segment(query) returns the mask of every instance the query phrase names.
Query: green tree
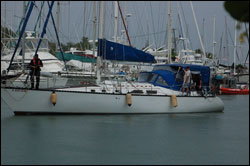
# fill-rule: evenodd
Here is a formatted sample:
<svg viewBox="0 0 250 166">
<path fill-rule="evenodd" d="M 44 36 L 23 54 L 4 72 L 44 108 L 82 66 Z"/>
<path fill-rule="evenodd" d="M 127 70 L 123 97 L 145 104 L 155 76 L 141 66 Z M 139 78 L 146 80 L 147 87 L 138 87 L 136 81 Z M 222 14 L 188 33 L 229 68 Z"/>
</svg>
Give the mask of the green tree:
<svg viewBox="0 0 250 166">
<path fill-rule="evenodd" d="M 235 19 L 241 22 L 248 22 L 249 24 L 249 1 L 225 1 L 224 3 L 224 7 L 229 14 Z"/>
<path fill-rule="evenodd" d="M 202 49 L 197 49 L 196 48 L 195 53 L 200 54 L 204 53 L 200 50 Z"/>
<path fill-rule="evenodd" d="M 2 27 L 1 25 L 1 38 L 10 38 L 15 36 L 15 33 L 13 31 L 6 27 Z"/>
<path fill-rule="evenodd" d="M 207 54 L 206 52 L 206 57 L 210 59 L 212 59 L 213 55 L 212 53 L 208 52 Z"/>
<path fill-rule="evenodd" d="M 176 49 L 174 48 L 172 48 L 171 53 L 171 57 L 172 61 L 175 61 L 176 57 L 178 56 L 176 52 Z"/>
<path fill-rule="evenodd" d="M 88 37 L 84 37 L 83 35 L 82 39 L 81 44 L 84 50 L 89 49 L 91 49 L 91 46 L 89 42 L 88 41 Z"/>
<path fill-rule="evenodd" d="M 224 7 L 227 12 L 236 20 L 240 22 L 239 24 L 238 22 L 237 29 L 240 30 L 241 28 L 241 24 L 244 23 L 249 23 L 249 1 L 225 1 L 224 3 Z M 240 34 L 239 38 L 240 42 L 244 42 L 244 38 L 246 37 L 247 39 L 248 35 L 247 29 L 246 31 Z"/>
</svg>

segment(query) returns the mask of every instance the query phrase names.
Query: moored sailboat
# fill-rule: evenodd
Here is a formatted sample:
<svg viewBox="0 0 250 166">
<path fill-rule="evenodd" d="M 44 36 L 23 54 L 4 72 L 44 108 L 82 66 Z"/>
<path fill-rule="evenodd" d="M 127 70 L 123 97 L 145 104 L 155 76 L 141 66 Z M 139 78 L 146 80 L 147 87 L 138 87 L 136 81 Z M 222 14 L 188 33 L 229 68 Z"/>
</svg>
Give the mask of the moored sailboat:
<svg viewBox="0 0 250 166">
<path fill-rule="evenodd" d="M 224 105 L 221 99 L 209 93 L 201 95 L 194 91 L 188 96 L 183 96 L 180 90 L 183 80 L 183 74 L 179 72 L 179 68 L 184 68 L 186 65 L 162 65 L 156 66 L 152 72 L 142 72 L 138 82 L 131 82 L 127 81 L 123 82 L 111 81 L 105 81 L 95 86 L 77 87 L 54 89 L 50 89 L 30 90 L 22 88 L 1 88 L 1 97 L 14 112 L 16 114 L 112 114 L 157 113 L 189 113 L 212 112 L 220 112 L 224 110 Z M 196 66 L 191 66 L 191 71 L 199 70 L 204 76 L 202 79 L 204 87 L 208 89 L 209 83 L 209 70 L 206 69 L 207 67 L 195 65 Z"/>
<path fill-rule="evenodd" d="M 118 81 L 103 81 L 102 83 L 100 78 L 101 74 L 100 69 L 102 68 L 101 63 L 102 59 L 131 61 L 147 63 L 151 63 L 155 61 L 153 56 L 135 48 L 107 41 L 102 36 L 102 31 L 100 28 L 98 49 L 97 68 L 97 84 L 91 86 L 58 88 L 48 89 L 30 90 L 26 88 L 1 87 L 1 99 L 13 110 L 15 114 L 131 114 L 176 113 L 220 112 L 224 110 L 224 105 L 221 99 L 209 93 L 201 95 L 193 91 L 191 95 L 185 96 L 180 91 L 183 81 L 183 74 L 181 69 L 185 68 L 188 66 L 168 65 L 158 66 L 152 71 L 147 73 L 147 77 L 143 80 L 139 79 L 139 82 L 126 81 L 122 82 Z M 189 70 L 198 70 L 203 75 L 202 80 L 207 91 L 209 91 L 209 86 L 210 70 L 203 67 L 195 66 L 191 66 Z M 103 5 L 101 5 L 100 10 L 103 11 Z M 98 24 L 103 26 L 103 21 Z M 104 14 L 100 12 L 100 17 Z"/>
</svg>

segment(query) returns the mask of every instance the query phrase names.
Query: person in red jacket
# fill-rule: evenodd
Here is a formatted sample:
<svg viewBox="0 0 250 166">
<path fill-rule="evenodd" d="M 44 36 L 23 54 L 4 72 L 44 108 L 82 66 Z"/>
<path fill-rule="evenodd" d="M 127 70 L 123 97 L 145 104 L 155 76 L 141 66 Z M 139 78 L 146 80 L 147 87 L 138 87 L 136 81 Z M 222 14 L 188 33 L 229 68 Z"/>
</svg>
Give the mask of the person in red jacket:
<svg viewBox="0 0 250 166">
<path fill-rule="evenodd" d="M 38 54 L 35 54 L 34 58 L 31 60 L 29 65 L 30 69 L 30 75 L 31 85 L 31 89 L 35 88 L 34 87 L 34 76 L 36 76 L 36 89 L 39 89 L 40 75 L 41 67 L 43 67 L 43 65 L 42 61 L 38 58 Z"/>
</svg>

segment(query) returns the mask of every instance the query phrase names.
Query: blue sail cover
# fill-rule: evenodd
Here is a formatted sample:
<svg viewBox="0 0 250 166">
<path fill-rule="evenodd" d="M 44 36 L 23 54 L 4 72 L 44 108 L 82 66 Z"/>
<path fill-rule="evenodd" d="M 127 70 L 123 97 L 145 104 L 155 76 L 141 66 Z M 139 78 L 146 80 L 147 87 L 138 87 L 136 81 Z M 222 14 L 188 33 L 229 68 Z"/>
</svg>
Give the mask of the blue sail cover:
<svg viewBox="0 0 250 166">
<path fill-rule="evenodd" d="M 126 61 L 139 62 L 150 63 L 154 63 L 156 62 L 153 55 L 149 54 L 135 48 L 117 43 L 109 41 L 105 39 L 99 39 L 98 42 L 98 56 L 100 56 L 104 58 L 102 59 L 121 61 Z"/>
</svg>

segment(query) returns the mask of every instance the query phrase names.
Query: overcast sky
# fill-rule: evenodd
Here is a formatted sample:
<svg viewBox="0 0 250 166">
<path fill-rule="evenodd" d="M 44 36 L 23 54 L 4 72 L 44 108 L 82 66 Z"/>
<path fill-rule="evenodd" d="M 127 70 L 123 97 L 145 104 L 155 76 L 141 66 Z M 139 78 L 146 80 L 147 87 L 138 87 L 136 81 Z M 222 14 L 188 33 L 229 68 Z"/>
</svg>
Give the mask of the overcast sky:
<svg viewBox="0 0 250 166">
<path fill-rule="evenodd" d="M 139 49 L 143 48 L 145 45 L 147 40 L 158 48 L 164 45 L 167 45 L 167 25 L 168 1 L 127 1 L 126 4 L 127 13 L 132 15 L 128 19 L 128 27 L 129 35 L 131 39 L 132 45 Z M 223 6 L 224 1 L 194 1 L 193 4 L 199 28 L 200 33 L 204 42 L 206 52 L 212 52 L 213 32 L 213 18 L 215 15 L 216 21 L 216 36 L 215 40 L 217 43 L 215 49 L 215 54 L 219 54 L 220 46 L 222 49 L 222 57 L 225 61 L 224 64 L 230 64 L 233 59 L 233 51 L 234 29 L 235 20 L 226 12 Z M 90 39 L 93 39 L 93 1 L 60 1 L 60 18 L 59 35 L 61 42 L 65 43 L 70 42 L 79 42 L 82 36 L 86 36 Z M 6 25 L 16 31 L 23 13 L 23 1 L 1 1 L 1 25 Z M 185 33 L 189 40 L 189 46 L 194 50 L 201 47 L 191 8 L 189 1 L 179 1 L 182 15 L 184 29 Z M 111 41 L 114 34 L 114 3 L 111 1 L 106 2 L 105 29 L 105 37 Z M 178 18 L 178 14 L 177 1 L 171 1 L 171 22 L 172 26 L 175 30 L 175 36 L 178 37 L 181 31 L 180 26 L 180 22 Z M 41 4 L 41 1 L 36 1 L 37 8 L 34 8 L 30 19 L 27 26 L 26 30 L 33 30 L 35 25 Z M 247 40 L 242 46 L 242 49 L 238 48 L 238 53 L 241 62 L 244 62 L 249 48 Z M 51 41 L 56 41 L 54 29 L 53 28 L 51 19 L 50 18 L 47 31 L 47 36 Z M 45 3 L 43 10 L 43 18 L 45 19 L 48 9 L 47 3 Z M 57 3 L 55 2 L 53 9 L 53 15 L 56 20 Z M 124 15 L 125 2 L 121 0 L 120 4 Z M 120 35 L 121 37 L 121 30 L 124 29 L 120 18 L 119 29 Z M 220 42 L 222 37 L 224 45 L 221 47 Z M 223 47 L 228 43 L 228 49 Z M 41 32 L 42 24 L 38 31 Z M 225 24 L 227 24 L 228 31 L 227 32 Z M 242 31 L 237 31 L 238 35 Z M 178 47 L 182 45 L 180 41 Z M 98 10 L 98 1 L 97 3 L 97 12 Z M 246 27 L 250 27 L 248 23 Z M 246 28 L 243 25 L 243 30 Z"/>
</svg>

